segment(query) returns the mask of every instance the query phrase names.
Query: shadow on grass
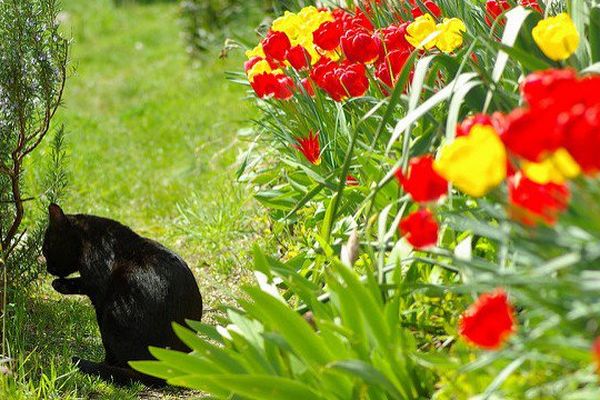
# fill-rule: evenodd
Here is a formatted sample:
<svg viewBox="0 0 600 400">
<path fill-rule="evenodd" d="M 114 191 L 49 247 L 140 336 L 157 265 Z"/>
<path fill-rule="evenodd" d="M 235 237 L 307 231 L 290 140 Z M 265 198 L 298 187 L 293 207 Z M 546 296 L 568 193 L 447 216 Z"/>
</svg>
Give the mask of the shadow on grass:
<svg viewBox="0 0 600 400">
<path fill-rule="evenodd" d="M 70 358 L 75 355 L 91 360 L 102 361 L 104 353 L 94 311 L 88 300 L 81 297 L 67 297 L 54 293 L 46 281 L 39 290 L 31 291 L 12 291 L 9 304 L 7 326 L 7 337 L 12 358 L 7 376 L 0 374 L 0 399 L 38 399 L 57 398 L 69 400 L 74 399 L 119 399 L 156 398 L 164 399 L 188 397 L 184 391 L 174 388 L 157 391 L 148 390 L 140 384 L 124 388 L 119 388 L 95 378 L 79 373 Z"/>
</svg>

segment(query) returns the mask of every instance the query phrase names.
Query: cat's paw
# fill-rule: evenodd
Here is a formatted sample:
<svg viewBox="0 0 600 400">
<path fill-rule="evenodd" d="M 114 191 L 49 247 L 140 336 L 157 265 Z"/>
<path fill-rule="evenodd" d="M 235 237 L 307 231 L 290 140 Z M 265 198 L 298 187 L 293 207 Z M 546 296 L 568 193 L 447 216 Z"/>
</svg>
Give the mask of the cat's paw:
<svg viewBox="0 0 600 400">
<path fill-rule="evenodd" d="M 62 294 L 68 295 L 85 294 L 82 287 L 80 278 L 57 278 L 52 283 L 53 288 L 58 292 Z"/>
<path fill-rule="evenodd" d="M 70 286 L 67 280 L 63 278 L 59 278 L 52 281 L 52 287 L 58 292 L 62 294 L 69 294 L 70 292 Z"/>
</svg>

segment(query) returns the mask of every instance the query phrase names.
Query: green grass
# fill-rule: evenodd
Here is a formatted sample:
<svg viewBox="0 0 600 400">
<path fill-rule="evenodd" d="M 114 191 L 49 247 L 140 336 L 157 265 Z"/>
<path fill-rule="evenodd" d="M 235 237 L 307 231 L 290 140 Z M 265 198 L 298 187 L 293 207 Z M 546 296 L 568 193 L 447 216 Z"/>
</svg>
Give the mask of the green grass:
<svg viewBox="0 0 600 400">
<path fill-rule="evenodd" d="M 180 37 L 176 2 L 116 6 L 109 0 L 92 1 L 64 0 L 62 18 L 65 31 L 73 40 L 71 56 L 73 69 L 64 98 L 65 104 L 57 119 L 67 127 L 69 148 L 70 191 L 62 205 L 67 212 L 96 214 L 119 220 L 143 235 L 157 239 L 178 252 L 190 263 L 197 277 L 208 308 L 229 300 L 243 278 L 240 271 L 247 258 L 247 252 L 261 225 L 249 191 L 235 183 L 235 159 L 245 145 L 236 141 L 236 133 L 254 114 L 252 107 L 243 101 L 244 89 L 225 80 L 225 71 L 239 69 L 240 55 L 224 60 L 218 59 L 218 49 L 202 58 L 199 66 L 193 67 Z M 9 329 L 12 356 L 15 360 L 11 365 L 12 377 L 0 377 L 0 398 L 15 399 L 54 398 L 60 399 L 198 397 L 195 393 L 172 390 L 153 392 L 140 387 L 120 389 L 78 373 L 69 362 L 73 355 L 100 361 L 103 352 L 93 310 L 87 299 L 61 296 L 49 289 L 50 277 L 44 276 L 36 288 L 28 292 L 14 293 L 11 299 Z"/>
</svg>

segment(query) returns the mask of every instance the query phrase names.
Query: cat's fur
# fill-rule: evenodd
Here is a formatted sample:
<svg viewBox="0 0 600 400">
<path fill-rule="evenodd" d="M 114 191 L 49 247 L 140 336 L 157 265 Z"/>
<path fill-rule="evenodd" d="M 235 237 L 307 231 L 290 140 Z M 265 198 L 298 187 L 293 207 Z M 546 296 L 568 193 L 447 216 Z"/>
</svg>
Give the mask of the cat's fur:
<svg viewBox="0 0 600 400">
<path fill-rule="evenodd" d="M 53 288 L 63 294 L 75 294 L 88 296 L 95 309 L 105 351 L 104 362 L 95 362 L 73 358 L 82 372 L 95 375 L 118 384 L 128 384 L 136 380 L 152 385 L 162 385 L 163 381 L 138 373 L 129 367 L 128 361 L 153 359 L 147 346 L 167 347 L 175 350 L 186 351 L 190 350 L 174 335 L 171 322 L 183 324 L 185 319 L 200 320 L 202 313 L 202 298 L 192 272 L 180 257 L 157 242 L 140 236 L 127 227 L 115 221 L 90 215 L 66 215 L 58 205 L 52 204 L 49 208 L 49 224 L 44 238 L 43 251 L 49 273 L 60 278 L 53 281 Z M 66 278 L 77 271 L 80 277 Z"/>
</svg>

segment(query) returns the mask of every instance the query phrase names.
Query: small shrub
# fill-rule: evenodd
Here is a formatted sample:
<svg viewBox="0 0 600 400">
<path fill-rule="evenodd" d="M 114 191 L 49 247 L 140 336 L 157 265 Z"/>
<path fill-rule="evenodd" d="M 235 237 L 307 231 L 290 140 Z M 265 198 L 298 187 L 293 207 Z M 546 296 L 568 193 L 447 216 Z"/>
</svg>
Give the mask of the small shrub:
<svg viewBox="0 0 600 400">
<path fill-rule="evenodd" d="M 43 228 L 39 210 L 50 201 L 55 201 L 64 189 L 66 179 L 63 167 L 65 158 L 63 128 L 52 129 L 51 123 L 60 105 L 67 74 L 67 56 L 68 42 L 59 35 L 57 18 L 58 8 L 55 0 L 0 1 L 0 258 L 4 260 L 2 271 L 4 275 L 4 286 L 2 290 L 5 304 L 7 286 L 23 288 L 36 277 L 40 267 L 38 259 Z M 34 174 L 27 170 L 27 160 L 35 153 L 46 136 L 54 131 L 54 138 L 49 148 L 50 159 L 45 176 L 43 167 Z M 2 354 L 6 354 L 5 346 Z"/>
<path fill-rule="evenodd" d="M 51 122 L 60 104 L 66 79 L 68 42 L 58 34 L 57 12 L 56 2 L 52 0 L 32 0 L 20 2 L 1 2 L 0 7 L 0 56 L 2 60 L 0 71 L 0 91 L 2 101 L 0 105 L 0 218 L 1 223 L 0 238 L 5 259 L 8 261 L 24 236 L 20 228 L 25 216 L 25 205 L 28 200 L 23 183 L 26 157 L 34 152 L 51 129 Z M 54 148 L 60 152 L 62 145 L 62 128 L 57 135 Z"/>
</svg>

